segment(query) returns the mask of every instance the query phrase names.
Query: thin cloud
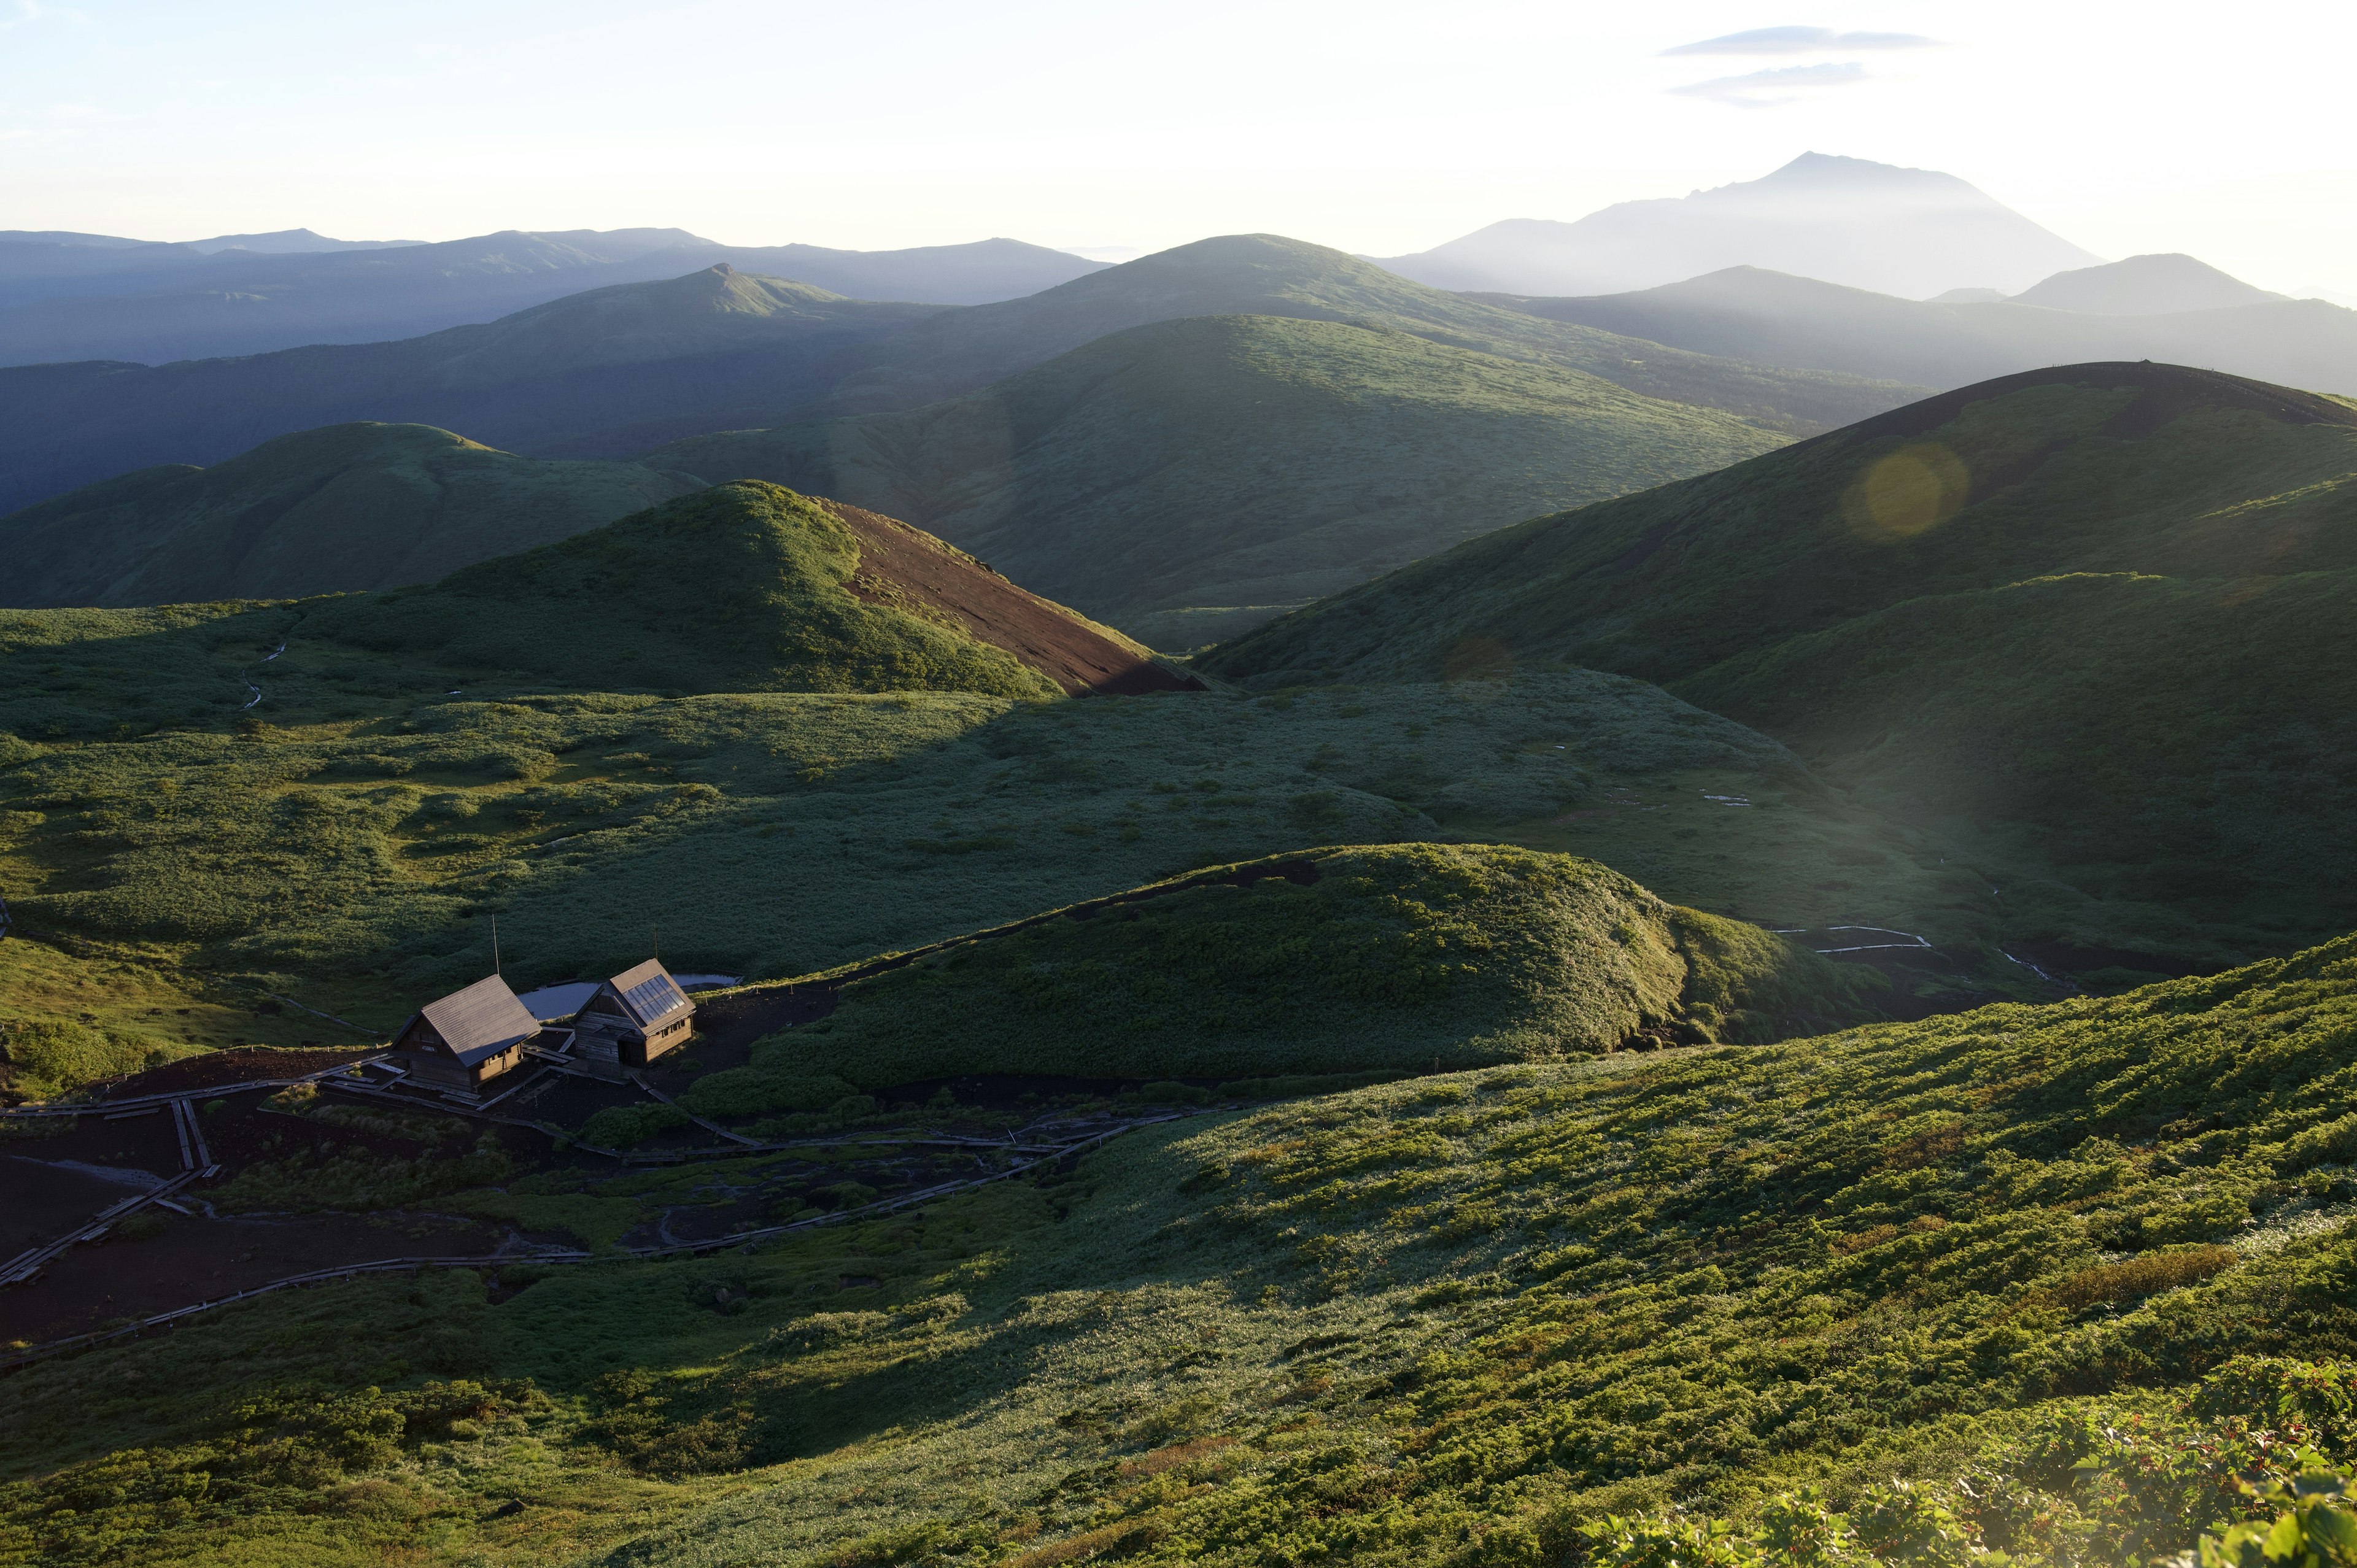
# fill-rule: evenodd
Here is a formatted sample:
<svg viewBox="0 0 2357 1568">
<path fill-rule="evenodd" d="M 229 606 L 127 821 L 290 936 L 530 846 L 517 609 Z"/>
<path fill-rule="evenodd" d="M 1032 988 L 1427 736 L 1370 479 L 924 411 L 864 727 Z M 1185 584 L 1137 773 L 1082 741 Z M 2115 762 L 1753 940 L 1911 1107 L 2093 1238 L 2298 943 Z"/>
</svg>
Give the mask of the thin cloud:
<svg viewBox="0 0 2357 1568">
<path fill-rule="evenodd" d="M 1850 85 L 1868 79 L 1865 67 L 1856 61 L 1773 69 L 1702 81 L 1667 90 L 1674 94 L 1699 98 L 1734 107 L 1751 109 L 1773 107 L 1795 102 L 1802 91 Z"/>
<path fill-rule="evenodd" d="M 1887 50 L 1937 47 L 1936 40 L 1917 35 L 1869 32 L 1838 32 L 1828 27 L 1789 26 L 1747 30 L 1663 50 L 1663 56 L 1763 56 L 1829 50 L 1853 51 Z"/>
</svg>

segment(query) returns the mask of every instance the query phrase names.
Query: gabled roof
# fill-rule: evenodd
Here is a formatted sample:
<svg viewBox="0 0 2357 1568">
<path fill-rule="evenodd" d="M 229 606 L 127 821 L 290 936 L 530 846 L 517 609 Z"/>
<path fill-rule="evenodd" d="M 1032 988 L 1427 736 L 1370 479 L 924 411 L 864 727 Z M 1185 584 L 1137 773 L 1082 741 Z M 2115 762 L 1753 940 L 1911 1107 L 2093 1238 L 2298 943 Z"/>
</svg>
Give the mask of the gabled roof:
<svg viewBox="0 0 2357 1568">
<path fill-rule="evenodd" d="M 423 1006 L 419 1015 L 450 1049 L 461 1064 L 471 1067 L 537 1035 L 541 1025 L 500 976 L 494 975 Z"/>
<path fill-rule="evenodd" d="M 618 997 L 633 1022 L 644 1029 L 691 1005 L 684 993 L 659 961 L 651 959 L 607 980 L 606 985 Z"/>
</svg>

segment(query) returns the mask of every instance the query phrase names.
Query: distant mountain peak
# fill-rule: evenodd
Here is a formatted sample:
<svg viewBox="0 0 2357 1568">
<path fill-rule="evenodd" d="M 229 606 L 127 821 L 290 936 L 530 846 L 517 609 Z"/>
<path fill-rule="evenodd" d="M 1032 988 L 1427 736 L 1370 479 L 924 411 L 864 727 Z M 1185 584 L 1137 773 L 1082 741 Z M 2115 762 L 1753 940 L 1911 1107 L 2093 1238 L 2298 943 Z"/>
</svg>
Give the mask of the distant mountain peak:
<svg viewBox="0 0 2357 1568">
<path fill-rule="evenodd" d="M 2088 314 L 2119 316 L 2167 315 L 2284 300 L 2287 296 L 2257 288 L 2184 253 L 2147 253 L 2104 264 L 2058 273 L 2013 297 L 2015 303 Z"/>
<path fill-rule="evenodd" d="M 1540 295 L 1596 295 L 1652 288 L 1733 266 L 1749 265 L 1916 299 L 1964 286 L 2025 286 L 2040 276 L 2099 260 L 1951 174 L 1809 151 L 1760 178 L 1697 191 L 1687 197 L 1620 202 L 1572 222 L 1511 219 L 1423 253 L 1383 262 L 1394 273 L 1438 286 Z"/>
</svg>

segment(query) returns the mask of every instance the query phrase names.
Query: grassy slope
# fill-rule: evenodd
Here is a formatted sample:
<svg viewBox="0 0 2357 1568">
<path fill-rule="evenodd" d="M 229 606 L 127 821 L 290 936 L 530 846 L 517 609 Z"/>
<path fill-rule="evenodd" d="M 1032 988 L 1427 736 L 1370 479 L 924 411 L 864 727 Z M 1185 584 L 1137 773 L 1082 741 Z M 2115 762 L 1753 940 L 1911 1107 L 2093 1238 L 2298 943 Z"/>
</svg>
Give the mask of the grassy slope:
<svg viewBox="0 0 2357 1568">
<path fill-rule="evenodd" d="M 1736 413 L 1775 430 L 1807 431 L 1846 423 L 1903 400 L 1907 387 L 1825 372 L 1775 371 L 1737 360 L 1709 358 L 1494 306 L 1406 280 L 1341 252 L 1275 235 L 1238 235 L 1178 247 L 1019 299 L 944 314 L 846 353 L 832 398 L 845 413 L 903 409 L 969 392 L 1117 330 L 1181 317 L 1247 315 L 1280 316 L 1389 328 L 1448 346 L 1594 374 L 1644 395 Z"/>
<path fill-rule="evenodd" d="M 975 394 L 914 411 L 695 437 L 655 449 L 643 461 L 718 480 L 761 478 L 908 519 L 981 555 L 1025 585 L 1168 646 L 1192 646 L 1513 520 L 1724 465 L 1776 446 L 1778 438 L 1727 414 L 1643 398 L 1581 371 L 1447 347 L 1403 332 L 1331 322 L 1253 317 L 1177 320 L 1111 334 Z"/>
<path fill-rule="evenodd" d="M 488 913 L 497 912 L 512 974 L 554 980 L 640 957 L 651 920 L 683 966 L 764 977 L 804 972 L 950 937 L 1206 865 L 1335 842 L 1516 835 L 1604 860 L 1678 903 L 1781 927 L 1857 919 L 1932 932 L 1974 972 L 1996 960 L 1987 880 L 1821 787 L 1778 746 L 1631 681 L 1581 672 L 1251 699 L 1207 694 L 1039 704 L 969 693 L 842 693 L 569 690 L 444 640 L 479 619 L 471 603 L 436 589 L 370 612 L 371 599 L 142 611 L 19 612 L 0 619 L 13 692 L 0 722 L 0 884 L 25 921 L 113 944 L 159 943 L 244 997 L 265 988 L 382 1026 L 400 1017 L 419 992 L 468 978 L 489 961 Z M 734 683 L 728 661 L 594 667 L 609 653 L 560 628 L 543 650 L 623 682 Z M 342 630 L 422 628 L 362 649 L 301 618 L 335 609 Z M 183 1038 L 134 1010 L 105 1025 Z M 740 644 L 704 607 L 680 624 Z M 581 542 L 527 560 L 579 562 Z M 242 713 L 248 679 L 266 695 Z"/>
<path fill-rule="evenodd" d="M 430 426 L 361 424 L 333 426 L 279 438 L 210 469 L 152 468 L 91 486 L 0 519 L 0 545 L 15 567 L 5 595 L 11 607 L 129 606 L 298 596 L 429 582 L 462 566 L 584 532 L 698 488 L 691 478 L 635 464 L 536 461 L 500 452 Z"/>
<path fill-rule="evenodd" d="M 628 959 L 660 921 L 666 954 L 688 967 L 756 975 L 802 973 L 979 929 L 1201 866 L 1324 843 L 1424 838 L 1578 811 L 1562 844 L 1634 866 L 1674 901 L 1772 924 L 1914 919 L 1969 947 L 1989 909 L 1982 886 L 1938 865 L 1936 854 L 1824 791 L 1771 743 L 1631 682 L 1582 673 L 1527 677 L 1494 692 L 1436 685 L 1290 699 L 1196 695 L 1037 705 L 972 694 L 564 694 L 492 683 L 448 699 L 427 675 L 296 638 L 272 665 L 252 663 L 285 611 L 258 610 L 176 636 L 20 648 L 35 686 L 2 723 L 33 735 L 73 714 L 81 728 L 20 749 L 0 771 L 0 874 L 22 918 L 100 938 L 188 943 L 210 967 L 281 976 L 279 989 L 341 1014 L 349 1002 L 396 1017 L 414 990 L 465 977 L 490 956 L 484 911 L 497 911 L 513 972 L 557 979 Z M 241 669 L 266 685 L 267 723 L 235 728 Z M 1724 809 L 1705 792 L 1749 794 L 1760 808 Z"/>
<path fill-rule="evenodd" d="M 2050 856 L 2062 879 L 2100 898 L 2142 897 L 2190 913 L 2170 942 L 2192 951 L 2199 924 L 2221 928 L 2224 952 L 2277 950 L 2357 919 L 2340 894 L 2353 881 L 2341 797 L 2357 738 L 2344 723 L 2348 574 L 2356 567 L 2357 415 L 2341 403 L 2169 367 L 2117 366 L 2041 373 L 1957 394 L 1705 478 L 1501 532 L 1245 636 L 1205 661 L 1213 672 L 1256 681 L 1420 679 L 1458 664 L 1566 658 L 1643 676 L 1801 741 L 1839 778 L 1872 782 L 1953 832 L 1998 835 L 1967 853 Z M 2167 581 L 2018 589 L 2009 585 L 2057 573 L 2133 573 Z M 2290 899 L 2234 900 L 2244 858 L 2295 890 Z M 2134 865 L 2177 861 L 2157 883 Z"/>
<path fill-rule="evenodd" d="M 832 1015 L 756 1046 L 751 1067 L 709 1079 L 690 1103 L 716 1114 L 775 1109 L 753 1102 L 769 1080 L 838 1077 L 868 1089 L 982 1071 L 1154 1079 L 1423 1069 L 1603 1052 L 1640 1038 L 1775 1038 L 1860 1015 L 1841 976 L 1824 960 L 1757 929 L 1668 905 L 1625 877 L 1592 863 L 1496 845 L 1328 849 L 1236 868 L 1237 881 L 1189 886 L 979 940 L 848 985 Z M 1281 873 L 1307 865 L 1317 879 L 1297 885 Z"/>
<path fill-rule="evenodd" d="M 203 1319 L 169 1338 L 50 1365 L 0 1383 L 6 1520 L 68 1555 L 118 1543 L 126 1563 L 357 1562 L 400 1542 L 432 1560 L 878 1564 L 1063 1561 L 1104 1550 L 1168 1563 L 1549 1561 L 1584 1519 L 1667 1508 L 1743 1516 L 1767 1493 L 1813 1479 L 1846 1506 L 1896 1474 L 1986 1525 L 1992 1543 L 2056 1563 L 2167 1555 L 2236 1500 L 2212 1477 L 2142 1514 L 2070 1477 L 2083 1457 L 2135 1469 L 2179 1390 L 2241 1354 L 2357 1358 L 2351 1089 L 2357 952 L 2347 940 L 2292 960 L 2109 999 L 1988 1011 L 1777 1046 L 1465 1072 L 1129 1134 L 1063 1176 L 717 1259 L 514 1275 L 496 1305 L 469 1274 L 334 1287 Z M 2249 1380 L 2221 1383 L 2211 1410 L 2276 1421 Z M 2357 1434 L 2321 1384 L 2325 1448 L 2345 1465 Z M 472 1394 L 430 1380 L 500 1380 Z"/>
</svg>

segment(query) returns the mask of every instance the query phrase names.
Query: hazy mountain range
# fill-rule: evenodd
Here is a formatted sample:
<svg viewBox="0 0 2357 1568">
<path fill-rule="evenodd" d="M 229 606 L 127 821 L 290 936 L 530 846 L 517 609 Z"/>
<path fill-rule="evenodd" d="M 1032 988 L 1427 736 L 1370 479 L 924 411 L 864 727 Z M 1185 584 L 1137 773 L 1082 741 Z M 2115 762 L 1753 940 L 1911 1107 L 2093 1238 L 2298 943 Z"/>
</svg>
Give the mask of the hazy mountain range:
<svg viewBox="0 0 2357 1568">
<path fill-rule="evenodd" d="M 1008 239 L 873 253 L 811 246 L 730 247 L 673 228 L 605 231 L 504 232 L 433 244 L 362 244 L 322 240 L 315 249 L 298 235 L 237 236 L 184 245 L 151 245 L 99 236 L 0 234 L 0 366 L 94 359 L 152 362 L 256 353 L 302 345 L 395 339 L 480 321 L 600 286 L 673 277 L 716 263 L 788 278 L 856 298 L 963 305 L 1017 297 L 1100 269 L 1104 264 Z"/>
<path fill-rule="evenodd" d="M 2058 274 L 2011 298 L 1967 302 L 1911 300 L 1755 267 L 1735 267 L 1650 290 L 1576 299 L 1476 295 L 1497 304 L 1683 349 L 1769 365 L 1835 371 L 1943 388 L 2040 366 L 2097 360 L 2150 360 L 2203 367 L 2323 392 L 2357 395 L 2357 312 L 2317 299 L 2293 300 L 2253 287 L 2187 256 L 2157 254 Z"/>
<path fill-rule="evenodd" d="M 960 308 L 853 300 L 801 284 L 716 269 L 573 295 L 492 322 L 390 343 L 316 346 L 242 358 L 181 361 L 154 368 L 90 361 L 0 369 L 0 507 L 21 506 L 96 480 L 158 463 L 214 464 L 279 435 L 355 420 L 430 424 L 505 449 L 540 456 L 630 456 L 668 440 L 721 430 L 793 424 L 837 413 L 905 409 L 970 392 L 1116 330 L 1188 316 L 1267 315 L 1349 322 L 1534 364 L 1590 374 L 1651 398 L 1717 409 L 1781 434 L 1809 434 L 1906 401 L 1910 389 L 1834 372 L 1778 371 L 1641 342 L 1417 285 L 1337 252 L 1269 236 L 1236 236 L 1200 242 L 1088 275 L 1017 301 Z"/>
<path fill-rule="evenodd" d="M 1809 153 L 1762 178 L 1669 199 L 1621 202 L 1571 222 L 1521 219 L 1500 222 L 1424 252 L 1384 259 L 1381 263 L 1400 274 L 1447 288 L 1538 295 L 1590 295 L 1648 288 L 1734 265 L 1755 265 L 1907 297 L 1924 297 L 1963 286 L 2017 291 L 2059 271 L 2096 263 L 2098 259 L 1949 174 Z"/>
</svg>

